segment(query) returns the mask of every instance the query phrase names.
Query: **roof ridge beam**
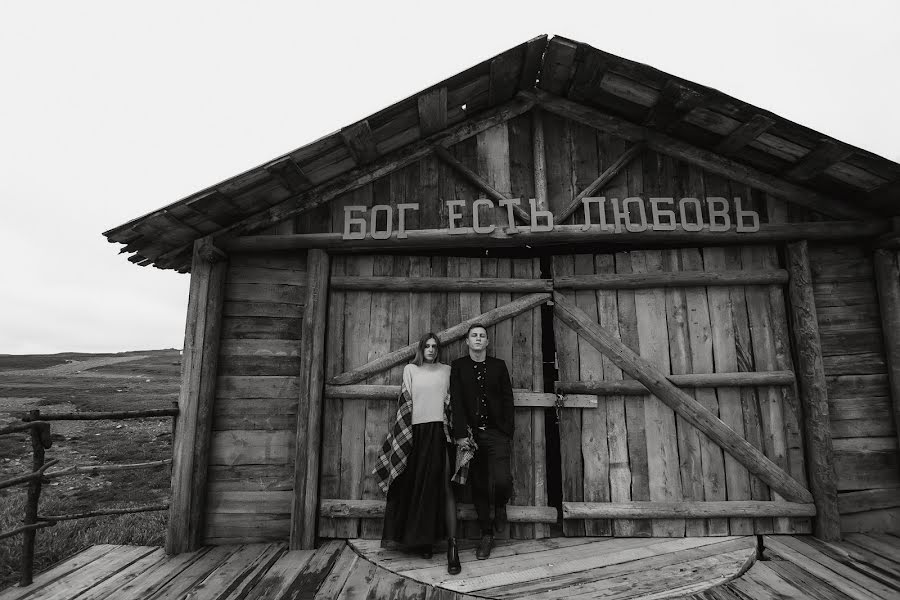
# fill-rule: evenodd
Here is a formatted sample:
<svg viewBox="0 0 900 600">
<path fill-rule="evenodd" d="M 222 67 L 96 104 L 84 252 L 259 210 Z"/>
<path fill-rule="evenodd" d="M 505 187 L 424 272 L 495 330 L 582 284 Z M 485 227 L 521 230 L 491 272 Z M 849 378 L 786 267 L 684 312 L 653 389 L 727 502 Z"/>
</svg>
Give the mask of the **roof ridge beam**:
<svg viewBox="0 0 900 600">
<path fill-rule="evenodd" d="M 778 176 L 769 174 L 706 150 L 676 139 L 665 134 L 595 109 L 587 107 L 538 89 L 535 93 L 524 92 L 519 95 L 532 99 L 545 109 L 556 114 L 633 142 L 644 142 L 648 148 L 698 166 L 706 170 L 746 184 L 789 201 L 833 217 L 857 219 L 874 218 L 872 213 L 787 181 Z"/>
</svg>

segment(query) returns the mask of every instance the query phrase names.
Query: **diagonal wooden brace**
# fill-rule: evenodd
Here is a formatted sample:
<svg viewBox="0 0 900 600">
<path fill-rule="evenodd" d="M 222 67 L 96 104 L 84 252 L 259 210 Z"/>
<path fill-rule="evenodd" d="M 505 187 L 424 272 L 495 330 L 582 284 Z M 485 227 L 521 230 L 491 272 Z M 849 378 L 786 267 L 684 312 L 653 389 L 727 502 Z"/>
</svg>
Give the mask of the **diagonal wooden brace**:
<svg viewBox="0 0 900 600">
<path fill-rule="evenodd" d="M 442 344 L 446 344 L 464 337 L 471 325 L 476 323 L 489 327 L 501 321 L 508 319 L 532 309 L 551 299 L 551 295 L 547 293 L 536 293 L 528 295 L 469 319 L 437 333 Z M 357 383 L 379 372 L 383 371 L 411 358 L 415 353 L 417 342 L 380 357 L 361 366 L 333 377 L 327 383 L 331 385 L 345 385 Z"/>
<path fill-rule="evenodd" d="M 623 371 L 646 386 L 654 395 L 728 452 L 745 467 L 788 501 L 802 503 L 813 503 L 813 498 L 810 492 L 769 459 L 763 453 L 734 431 L 696 400 L 675 386 L 654 365 L 642 358 L 607 331 L 561 294 L 554 292 L 554 313 L 558 318 L 606 356 Z"/>
</svg>

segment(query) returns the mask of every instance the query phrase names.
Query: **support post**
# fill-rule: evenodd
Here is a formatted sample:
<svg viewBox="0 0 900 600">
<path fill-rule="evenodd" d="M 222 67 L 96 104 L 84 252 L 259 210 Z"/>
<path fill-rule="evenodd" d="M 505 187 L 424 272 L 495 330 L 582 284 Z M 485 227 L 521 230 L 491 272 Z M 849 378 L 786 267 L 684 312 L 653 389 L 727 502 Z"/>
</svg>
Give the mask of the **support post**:
<svg viewBox="0 0 900 600">
<path fill-rule="evenodd" d="M 539 210 L 548 210 L 549 205 L 548 196 L 548 188 L 546 168 L 546 160 L 543 113 L 540 108 L 534 108 L 532 112 L 533 134 L 533 152 L 534 174 L 534 183 L 536 204 Z"/>
<path fill-rule="evenodd" d="M 808 245 L 805 240 L 787 244 L 786 254 L 789 274 L 789 291 L 793 341 L 797 354 L 797 378 L 803 410 L 804 435 L 810 486 L 816 508 L 816 517 L 814 523 L 814 536 L 827 541 L 840 540 L 841 536 L 833 452 L 826 384 L 808 253 Z"/>
<path fill-rule="evenodd" d="M 896 250 L 887 250 L 881 249 L 874 252 L 874 263 L 886 357 L 894 419 L 897 429 L 898 441 L 900 441 L 900 259 Z"/>
<path fill-rule="evenodd" d="M 46 423 L 34 423 L 28 431 L 32 446 L 33 460 L 33 472 L 41 471 L 45 463 L 45 449 L 51 448 L 50 426 Z M 37 529 L 31 529 L 23 532 L 22 543 L 22 562 L 20 566 L 20 587 L 25 587 L 31 585 L 33 577 L 35 541 Z M 26 496 L 25 517 L 23 521 L 25 526 L 34 525 L 37 521 L 39 500 L 42 486 L 41 478 L 36 478 L 29 481 Z M 34 421 L 40 418 L 38 410 L 30 412 Z"/>
<path fill-rule="evenodd" d="M 290 550 L 314 549 L 318 516 L 319 473 L 321 442 L 321 421 L 324 386 L 325 333 L 328 296 L 330 257 L 325 251 L 312 249 L 307 256 L 308 283 L 301 337 L 300 395 L 298 401 L 294 470 L 294 491 L 292 499 Z"/>
<path fill-rule="evenodd" d="M 214 247 L 208 238 L 201 238 L 194 244 L 182 366 L 176 434 L 173 442 L 172 493 L 166 542 L 166 553 L 173 554 L 192 551 L 200 546 L 204 526 L 207 474 L 214 398 L 227 264 L 222 253 Z"/>
</svg>

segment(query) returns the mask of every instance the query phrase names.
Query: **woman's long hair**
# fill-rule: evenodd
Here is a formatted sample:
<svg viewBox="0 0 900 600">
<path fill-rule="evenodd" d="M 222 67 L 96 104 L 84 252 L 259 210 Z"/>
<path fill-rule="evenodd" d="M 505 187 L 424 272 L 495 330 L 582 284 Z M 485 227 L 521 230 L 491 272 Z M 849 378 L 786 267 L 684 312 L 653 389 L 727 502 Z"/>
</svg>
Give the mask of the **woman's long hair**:
<svg viewBox="0 0 900 600">
<path fill-rule="evenodd" d="M 433 339 L 437 342 L 437 346 L 435 359 L 434 363 L 439 362 L 440 356 L 440 340 L 436 334 L 432 332 L 429 332 L 422 336 L 419 340 L 416 347 L 416 353 L 410 364 L 421 366 L 425 362 L 424 353 L 425 346 L 428 340 Z"/>
</svg>

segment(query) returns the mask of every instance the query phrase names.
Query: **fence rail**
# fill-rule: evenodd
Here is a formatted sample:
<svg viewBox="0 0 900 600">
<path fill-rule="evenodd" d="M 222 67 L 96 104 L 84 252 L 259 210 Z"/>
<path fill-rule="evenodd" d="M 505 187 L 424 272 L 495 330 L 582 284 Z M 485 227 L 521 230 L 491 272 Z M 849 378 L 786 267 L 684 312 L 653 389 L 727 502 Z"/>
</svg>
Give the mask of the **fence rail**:
<svg viewBox="0 0 900 600">
<path fill-rule="evenodd" d="M 82 413 L 41 414 L 38 409 L 20 417 L 23 423 L 0 428 L 0 436 L 28 432 L 32 449 L 32 471 L 0 482 L 0 489 L 26 484 L 27 488 L 23 525 L 14 529 L 0 533 L 0 540 L 17 535 L 23 535 L 19 585 L 23 587 L 31 584 L 33 577 L 35 537 L 38 529 L 55 526 L 58 522 L 102 516 L 168 510 L 168 504 L 157 504 L 126 508 L 117 508 L 65 515 L 42 516 L 38 514 L 38 505 L 43 484 L 62 476 L 163 467 L 171 464 L 171 459 L 129 464 L 99 465 L 76 465 L 55 471 L 46 471 L 51 467 L 58 464 L 58 460 L 45 461 L 45 450 L 51 448 L 50 421 L 73 420 L 117 420 L 165 417 L 173 417 L 173 433 L 177 422 L 178 408 L 129 411 L 117 411 Z"/>
</svg>

